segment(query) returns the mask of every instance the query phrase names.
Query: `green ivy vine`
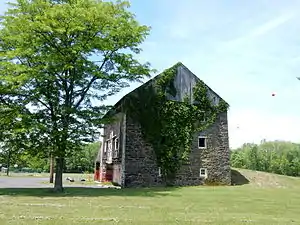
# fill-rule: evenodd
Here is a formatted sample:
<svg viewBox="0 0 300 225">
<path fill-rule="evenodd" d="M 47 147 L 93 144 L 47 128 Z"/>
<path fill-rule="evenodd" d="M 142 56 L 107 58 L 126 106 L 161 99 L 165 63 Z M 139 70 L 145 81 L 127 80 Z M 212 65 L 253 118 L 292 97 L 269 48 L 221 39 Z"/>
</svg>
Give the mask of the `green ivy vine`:
<svg viewBox="0 0 300 225">
<path fill-rule="evenodd" d="M 127 96 L 125 103 L 127 111 L 131 118 L 140 123 L 144 138 L 151 144 L 155 152 L 158 165 L 162 170 L 166 181 L 172 181 L 182 164 L 188 161 L 191 145 L 195 132 L 203 131 L 213 124 L 218 114 L 227 110 L 228 105 L 225 101 L 221 100 L 218 105 L 214 105 L 208 97 L 208 87 L 200 80 L 193 89 L 193 97 L 194 101 L 192 105 L 190 98 L 186 96 L 183 102 L 171 101 L 167 99 L 167 94 L 176 97 L 176 89 L 174 85 L 174 80 L 178 66 L 177 64 L 171 68 L 166 70 L 145 87 L 139 88 L 130 95 Z"/>
</svg>

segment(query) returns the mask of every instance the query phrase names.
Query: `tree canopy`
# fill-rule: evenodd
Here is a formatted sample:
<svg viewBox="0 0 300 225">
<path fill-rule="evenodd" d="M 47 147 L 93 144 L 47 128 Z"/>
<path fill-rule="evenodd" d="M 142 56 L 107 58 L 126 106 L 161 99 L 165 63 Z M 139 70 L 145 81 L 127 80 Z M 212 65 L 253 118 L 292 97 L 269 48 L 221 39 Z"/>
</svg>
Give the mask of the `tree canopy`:
<svg viewBox="0 0 300 225">
<path fill-rule="evenodd" d="M 16 171 L 25 172 L 49 172 L 50 167 L 50 162 L 49 157 L 45 157 L 42 150 L 41 153 L 43 154 L 37 154 L 33 155 L 31 149 L 26 149 L 16 152 L 19 154 L 15 154 L 15 152 L 11 152 L 9 150 L 15 150 L 14 149 L 7 149 L 7 151 L 0 151 L 0 163 L 3 167 L 7 168 L 9 166 Z M 100 148 L 101 144 L 100 142 L 95 142 L 93 143 L 85 144 L 72 155 L 67 158 L 64 167 L 64 172 L 71 173 L 85 172 L 92 173 L 94 172 L 94 163 Z M 11 153 L 10 158 L 10 165 L 8 165 L 7 161 L 10 153 Z M 18 166 L 17 168 L 13 168 L 16 163 Z"/>
<path fill-rule="evenodd" d="M 238 168 L 243 168 L 274 173 L 292 176 L 300 176 L 300 145 L 295 143 L 280 141 L 274 141 L 272 142 L 263 142 L 259 145 L 255 144 L 245 144 L 240 148 L 233 150 L 231 154 L 231 166 Z"/>
<path fill-rule="evenodd" d="M 0 27 L 0 100 L 2 105 L 13 108 L 18 107 L 18 117 L 24 126 L 26 137 L 30 141 L 32 149 L 39 149 L 43 146 L 57 158 L 57 164 L 55 182 L 55 189 L 62 192 L 62 171 L 65 157 L 69 156 L 84 143 L 93 141 L 99 137 L 99 129 L 104 122 L 102 118 L 108 106 L 101 104 L 103 100 L 128 86 L 130 82 L 139 81 L 151 73 L 150 64 L 138 62 L 136 55 L 141 52 L 140 45 L 149 33 L 150 28 L 139 24 L 134 15 L 128 9 L 129 3 L 124 1 L 108 2 L 97 0 L 17 0 L 1 18 Z"/>
</svg>

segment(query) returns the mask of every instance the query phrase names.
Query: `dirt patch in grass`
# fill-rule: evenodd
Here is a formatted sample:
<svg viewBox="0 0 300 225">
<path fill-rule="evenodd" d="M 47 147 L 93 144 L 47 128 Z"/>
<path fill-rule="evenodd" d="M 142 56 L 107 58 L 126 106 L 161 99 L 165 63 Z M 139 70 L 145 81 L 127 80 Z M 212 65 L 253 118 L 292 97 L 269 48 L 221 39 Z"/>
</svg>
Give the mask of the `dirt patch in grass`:
<svg viewBox="0 0 300 225">
<path fill-rule="evenodd" d="M 238 183 L 249 184 L 250 186 L 266 188 L 294 188 L 298 186 L 296 185 L 300 185 L 300 178 L 280 175 L 269 173 L 257 171 L 253 171 L 244 169 L 232 169 L 232 176 L 233 184 Z"/>
</svg>

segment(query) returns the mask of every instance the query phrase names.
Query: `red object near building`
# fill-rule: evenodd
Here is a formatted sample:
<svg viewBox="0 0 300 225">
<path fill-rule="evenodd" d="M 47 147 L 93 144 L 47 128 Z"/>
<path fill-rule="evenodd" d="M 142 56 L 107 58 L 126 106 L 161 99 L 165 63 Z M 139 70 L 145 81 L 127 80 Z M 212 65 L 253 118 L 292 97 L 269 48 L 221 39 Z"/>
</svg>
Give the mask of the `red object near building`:
<svg viewBox="0 0 300 225">
<path fill-rule="evenodd" d="M 100 181 L 100 171 L 99 170 L 95 170 L 94 179 L 96 181 Z"/>
<path fill-rule="evenodd" d="M 94 181 L 100 181 L 100 162 L 96 162 L 96 166 L 94 176 Z"/>
<path fill-rule="evenodd" d="M 105 174 L 104 178 L 105 176 L 105 181 L 108 182 L 112 182 L 113 180 L 113 165 L 111 164 L 107 164 L 106 166 L 106 170 Z"/>
<path fill-rule="evenodd" d="M 112 182 L 113 180 L 113 165 L 111 164 L 106 164 L 104 169 L 103 167 L 103 170 L 100 170 L 100 163 L 97 162 L 94 174 L 94 179 L 95 181 L 106 182 Z M 102 176 L 99 175 L 101 174 Z"/>
</svg>

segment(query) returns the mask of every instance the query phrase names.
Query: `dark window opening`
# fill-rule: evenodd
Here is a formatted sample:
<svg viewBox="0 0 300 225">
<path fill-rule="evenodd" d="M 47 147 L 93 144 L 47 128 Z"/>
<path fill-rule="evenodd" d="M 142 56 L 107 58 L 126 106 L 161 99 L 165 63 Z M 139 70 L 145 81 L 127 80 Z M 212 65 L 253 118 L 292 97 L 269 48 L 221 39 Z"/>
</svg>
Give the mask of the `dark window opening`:
<svg viewBox="0 0 300 225">
<path fill-rule="evenodd" d="M 198 147 L 201 148 L 206 148 L 206 138 L 204 137 L 199 137 L 198 140 Z"/>
<path fill-rule="evenodd" d="M 119 139 L 117 138 L 115 142 L 115 149 L 118 150 L 119 148 Z"/>
<path fill-rule="evenodd" d="M 100 166 L 100 162 L 97 161 L 96 164 L 96 170 L 99 170 Z"/>
<path fill-rule="evenodd" d="M 116 150 L 116 146 L 115 141 L 116 143 L 116 138 L 115 136 L 112 140 L 112 151 L 115 151 Z"/>
</svg>

